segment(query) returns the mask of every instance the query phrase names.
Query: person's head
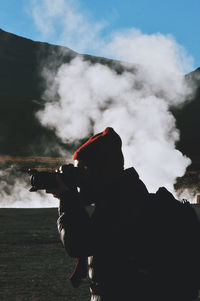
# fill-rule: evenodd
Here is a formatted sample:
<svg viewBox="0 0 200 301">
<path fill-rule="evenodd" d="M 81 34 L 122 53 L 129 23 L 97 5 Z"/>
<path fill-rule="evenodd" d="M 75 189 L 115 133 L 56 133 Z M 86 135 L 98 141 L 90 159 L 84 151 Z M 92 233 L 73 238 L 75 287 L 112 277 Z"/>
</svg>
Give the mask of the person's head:
<svg viewBox="0 0 200 301">
<path fill-rule="evenodd" d="M 77 166 L 82 170 L 84 177 L 84 185 L 91 188 L 95 191 L 98 191 L 99 188 L 113 182 L 116 177 L 123 171 L 124 167 L 124 159 L 123 154 L 121 149 L 122 143 L 120 136 L 115 132 L 113 128 L 107 127 L 104 131 L 93 136 L 76 151 L 73 158 L 75 160 L 77 160 Z"/>
</svg>

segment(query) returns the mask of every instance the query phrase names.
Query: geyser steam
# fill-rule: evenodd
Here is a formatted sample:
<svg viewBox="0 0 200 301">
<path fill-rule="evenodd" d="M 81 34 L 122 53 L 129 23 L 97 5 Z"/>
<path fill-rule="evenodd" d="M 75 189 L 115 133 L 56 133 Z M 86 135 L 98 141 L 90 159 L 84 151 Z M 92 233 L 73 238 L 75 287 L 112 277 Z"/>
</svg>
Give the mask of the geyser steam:
<svg viewBox="0 0 200 301">
<path fill-rule="evenodd" d="M 164 186 L 173 192 L 173 185 L 178 177 L 182 177 L 191 160 L 182 155 L 176 148 L 176 143 L 179 139 L 179 133 L 176 127 L 176 122 L 170 111 L 171 106 L 180 106 L 191 97 L 193 88 L 188 86 L 184 76 L 188 72 L 193 70 L 192 60 L 172 36 L 165 36 L 159 33 L 151 35 L 144 34 L 136 29 L 130 29 L 117 32 L 103 39 L 101 32 L 105 26 L 106 22 L 98 23 L 92 22 L 78 10 L 78 1 L 52 0 L 32 0 L 32 12 L 35 23 L 44 36 L 58 35 L 58 28 L 60 33 L 56 43 L 70 47 L 74 50 L 82 53 L 87 52 L 123 61 L 124 71 L 120 74 L 106 66 L 98 63 L 94 64 L 84 60 L 84 56 L 79 55 L 67 64 L 63 64 L 56 73 L 52 71 L 52 61 L 50 69 L 46 64 L 43 73 L 48 84 L 44 95 L 46 105 L 43 111 L 39 111 L 37 115 L 43 125 L 53 128 L 58 136 L 65 142 L 76 142 L 102 130 L 108 126 L 114 127 L 121 137 L 123 142 L 123 149 L 126 167 L 133 165 L 137 170 L 150 191 L 154 191 L 160 186 Z M 13 198 L 17 206 L 22 206 L 21 199 L 33 207 L 45 206 L 44 196 L 29 193 L 26 182 L 19 180 L 16 184 L 13 180 L 12 187 L 8 186 L 4 187 L 4 182 L 1 182 L 1 198 L 9 204 L 13 203 Z M 46 199 L 46 204 L 52 205 L 54 201 Z M 5 193 L 9 188 L 12 194 Z"/>
<path fill-rule="evenodd" d="M 151 48 L 156 44 L 156 50 L 159 43 L 162 44 L 158 48 L 164 52 L 158 55 L 163 57 L 163 64 L 167 63 L 167 66 L 157 65 L 157 68 L 152 68 L 152 62 L 151 53 L 155 53 L 152 48 L 150 52 L 144 53 L 146 64 L 138 66 L 134 72 L 127 69 L 122 74 L 118 74 L 106 66 L 98 63 L 92 64 L 79 56 L 74 59 L 68 64 L 62 65 L 58 71 L 56 76 L 51 84 L 51 89 L 46 90 L 46 105 L 44 110 L 38 113 L 38 117 L 43 125 L 54 128 L 58 136 L 66 142 L 71 142 L 87 137 L 93 133 L 101 131 L 107 126 L 112 126 L 122 136 L 126 166 L 134 165 L 147 185 L 150 191 L 154 191 L 160 186 L 165 186 L 172 191 L 176 178 L 184 174 L 186 168 L 191 161 L 174 148 L 179 136 L 174 117 L 169 111 L 170 106 L 182 105 L 191 95 L 192 91 L 188 86 L 176 60 L 177 50 L 175 42 L 159 35 L 157 40 L 153 36 L 150 44 Z M 58 101 L 52 101 L 56 95 L 60 95 Z M 134 39 L 130 38 L 130 44 L 134 44 Z M 135 67 L 128 63 L 124 67 Z M 163 40 L 168 43 L 163 46 Z M 140 53 L 140 48 L 136 49 Z"/>
<path fill-rule="evenodd" d="M 30 178 L 27 173 L 21 172 L 17 166 L 12 165 L 5 169 L 0 170 L 0 202 L 1 208 L 7 207 L 14 208 L 29 208 L 50 207 L 54 207 L 58 206 L 58 201 L 50 195 L 45 193 L 44 191 L 39 191 L 39 193 L 33 193 L 29 192 L 30 186 L 31 188 L 30 182 Z"/>
<path fill-rule="evenodd" d="M 101 131 L 107 126 L 112 126 L 122 137 L 126 166 L 134 165 L 147 185 L 150 191 L 154 191 L 160 186 L 165 186 L 172 191 L 177 177 L 183 176 L 187 167 L 190 163 L 190 159 L 182 155 L 176 148 L 176 143 L 179 139 L 179 133 L 176 127 L 176 122 L 169 110 L 171 106 L 181 106 L 192 95 L 192 90 L 185 81 L 184 74 L 192 70 L 192 58 L 188 56 L 184 48 L 178 44 L 172 36 L 165 36 L 159 33 L 150 35 L 144 34 L 137 29 L 133 28 L 113 33 L 103 37 L 103 29 L 110 24 L 103 22 L 97 23 L 92 20 L 90 15 L 81 13 L 79 1 L 59 0 L 59 5 L 54 5 L 58 2 L 47 0 L 43 1 L 33 0 L 32 4 L 33 18 L 39 30 L 45 35 L 51 36 L 51 32 L 57 33 L 57 41 L 79 52 L 92 52 L 97 55 L 113 58 L 124 62 L 125 70 L 122 74 L 118 74 L 105 65 L 89 63 L 82 56 L 78 56 L 69 63 L 61 66 L 54 78 L 48 66 L 45 66 L 44 75 L 48 84 L 45 94 L 46 104 L 45 109 L 37 115 L 43 125 L 54 128 L 58 136 L 66 142 L 73 142 L 87 137 L 94 133 Z"/>
</svg>

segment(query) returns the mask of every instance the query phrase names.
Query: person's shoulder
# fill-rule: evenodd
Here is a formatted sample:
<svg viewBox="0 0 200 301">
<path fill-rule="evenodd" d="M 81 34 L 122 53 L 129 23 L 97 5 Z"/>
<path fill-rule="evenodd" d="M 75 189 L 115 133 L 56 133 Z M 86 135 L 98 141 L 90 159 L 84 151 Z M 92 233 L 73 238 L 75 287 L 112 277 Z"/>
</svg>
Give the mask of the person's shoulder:
<svg viewBox="0 0 200 301">
<path fill-rule="evenodd" d="M 124 177 L 128 177 L 134 179 L 132 178 L 136 179 L 139 179 L 139 175 L 135 168 L 133 167 L 129 167 L 131 168 L 124 169 L 123 173 Z"/>
<path fill-rule="evenodd" d="M 140 178 L 138 173 L 134 167 L 131 167 L 124 170 L 122 178 L 122 182 L 121 182 L 124 189 L 128 189 L 130 192 L 134 190 L 136 195 L 143 197 L 145 194 L 145 198 L 148 194 L 149 195 L 147 188 L 145 184 Z"/>
<path fill-rule="evenodd" d="M 136 168 L 130 167 L 132 168 L 125 169 L 123 173 L 119 187 L 120 192 L 119 195 L 123 200 L 123 204 L 132 211 L 132 210 L 137 208 L 139 211 L 143 207 L 149 197 L 149 194 L 147 189 L 145 185 L 141 180 L 139 177 L 139 175 L 135 169 Z"/>
<path fill-rule="evenodd" d="M 119 180 L 119 181 L 121 184 L 126 186 L 127 185 L 133 185 L 133 183 L 137 183 L 139 180 L 139 175 L 135 169 L 136 168 L 131 167 L 130 168 L 124 169 Z"/>
</svg>

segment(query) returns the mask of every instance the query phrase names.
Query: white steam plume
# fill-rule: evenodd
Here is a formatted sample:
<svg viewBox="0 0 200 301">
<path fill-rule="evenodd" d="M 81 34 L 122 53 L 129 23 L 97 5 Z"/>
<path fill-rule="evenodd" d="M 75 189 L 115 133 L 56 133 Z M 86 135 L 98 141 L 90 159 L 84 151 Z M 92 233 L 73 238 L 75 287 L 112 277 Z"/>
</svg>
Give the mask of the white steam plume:
<svg viewBox="0 0 200 301">
<path fill-rule="evenodd" d="M 43 36 L 43 38 L 49 38 L 54 37 L 54 38 L 58 44 L 67 45 L 71 48 L 80 52 L 95 50 L 99 43 L 98 48 L 103 41 L 100 39 L 101 31 L 107 26 L 107 22 L 103 21 L 98 23 L 93 21 L 91 15 L 85 11 L 85 15 L 80 12 L 79 2 L 76 0 L 31 0 L 31 5 L 30 10 L 34 21 L 36 26 Z"/>
<path fill-rule="evenodd" d="M 62 22 L 63 30 L 61 36 L 66 36 L 66 42 L 71 36 L 77 47 L 73 50 L 80 51 L 86 49 L 90 43 L 92 50 L 101 46 L 98 50 L 98 54 L 125 61 L 124 67 L 132 67 L 137 66 L 137 71 L 132 72 L 128 70 L 120 75 L 105 65 L 95 64 L 84 61 L 82 57 L 78 56 L 69 63 L 62 65 L 53 81 L 47 67 L 45 73 L 47 81 L 51 81 L 51 87 L 45 92 L 46 102 L 45 109 L 37 114 L 43 125 L 54 128 L 58 136 L 65 141 L 75 141 L 102 130 L 108 126 L 112 126 L 122 137 L 126 166 L 134 165 L 150 191 L 154 191 L 160 186 L 165 186 L 172 191 L 177 177 L 182 177 L 191 161 L 174 148 L 180 136 L 174 118 L 168 109 L 172 106 L 179 106 L 191 97 L 192 90 L 185 81 L 184 74 L 193 69 L 192 60 L 181 46 L 170 36 L 165 36 L 161 34 L 147 35 L 135 29 L 131 29 L 113 34 L 105 40 L 100 38 L 100 27 L 88 23 L 83 15 L 72 7 L 69 1 L 61 1 L 62 10 L 56 13 L 61 19 L 66 16 L 66 22 Z M 81 46 L 77 38 L 80 32 L 77 26 L 72 27 L 69 21 L 67 12 L 73 11 L 73 20 L 81 20 L 80 24 L 83 30 L 81 34 Z M 49 9 L 44 14 L 44 18 L 40 13 L 40 22 L 53 22 L 54 17 Z M 40 1 L 47 7 L 56 1 Z M 55 95 L 59 95 L 59 101 L 52 101 Z M 39 2 L 35 1 L 35 7 L 39 8 Z M 66 45 L 71 47 L 74 43 Z"/>
<path fill-rule="evenodd" d="M 184 81 L 184 77 L 179 74 L 173 74 L 173 78 L 169 96 L 168 93 L 168 87 L 164 85 L 164 81 L 162 77 L 160 79 L 162 86 L 155 82 L 153 77 L 148 76 L 142 69 L 137 73 L 126 72 L 122 75 L 118 75 L 107 67 L 99 64 L 92 65 L 78 57 L 69 64 L 63 65 L 59 70 L 55 79 L 55 85 L 60 98 L 59 102 L 47 102 L 44 111 L 39 112 L 38 116 L 43 124 L 54 128 L 58 136 L 62 138 L 64 142 L 71 142 L 86 137 L 92 132 L 102 131 L 107 126 L 112 126 L 121 135 L 123 142 L 123 148 L 127 166 L 134 165 L 149 188 L 154 191 L 158 187 L 164 185 L 172 190 L 176 177 L 183 175 L 186 167 L 190 164 L 190 160 L 183 156 L 180 152 L 175 149 L 175 144 L 179 137 L 174 118 L 168 109 L 171 104 L 180 104 L 185 100 L 184 96 L 191 92 Z M 138 83 L 141 83 L 141 88 L 137 89 Z M 164 98 L 158 95 L 164 95 Z"/>
<path fill-rule="evenodd" d="M 0 208 L 24 208 L 57 207 L 58 205 L 58 201 L 50 195 L 45 193 L 44 191 L 40 191 L 36 193 L 34 192 L 28 192 L 31 186 L 29 176 L 25 177 L 24 172 L 23 174 L 17 171 L 12 165 L 11 167 L 0 171 Z"/>
</svg>

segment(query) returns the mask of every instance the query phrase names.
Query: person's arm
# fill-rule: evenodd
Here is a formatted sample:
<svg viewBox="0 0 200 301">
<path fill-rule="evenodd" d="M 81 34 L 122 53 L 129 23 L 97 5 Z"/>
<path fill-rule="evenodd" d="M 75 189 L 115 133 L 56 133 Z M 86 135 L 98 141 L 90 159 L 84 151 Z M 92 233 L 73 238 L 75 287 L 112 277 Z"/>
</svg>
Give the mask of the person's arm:
<svg viewBox="0 0 200 301">
<path fill-rule="evenodd" d="M 58 211 L 59 217 L 57 221 L 58 231 L 60 235 L 60 238 L 68 254 L 72 257 L 78 257 L 91 255 L 91 235 L 92 229 L 91 224 L 91 220 L 89 216 L 81 202 L 80 196 L 78 192 L 74 190 L 72 190 L 62 192 L 59 196 L 60 202 Z"/>
<path fill-rule="evenodd" d="M 57 187 L 52 189 L 46 190 L 47 193 L 51 193 L 55 197 L 59 199 L 58 218 L 57 223 L 58 231 L 60 235 L 60 238 L 68 254 L 72 257 L 78 258 L 78 257 L 91 255 L 91 232 L 93 231 L 93 227 L 91 225 L 91 220 L 86 210 L 81 201 L 80 196 L 78 192 L 76 187 L 72 188 L 67 187 L 58 175 L 57 180 Z"/>
</svg>

